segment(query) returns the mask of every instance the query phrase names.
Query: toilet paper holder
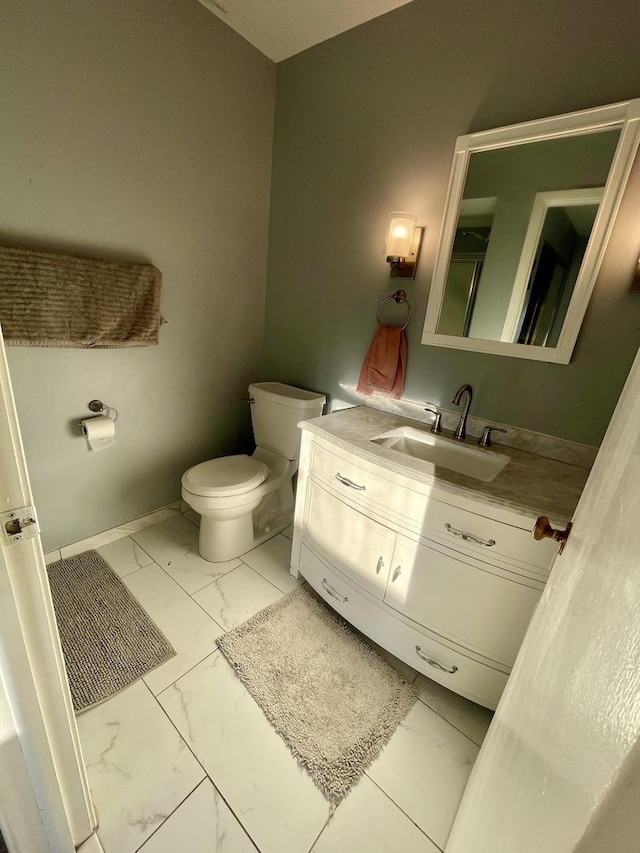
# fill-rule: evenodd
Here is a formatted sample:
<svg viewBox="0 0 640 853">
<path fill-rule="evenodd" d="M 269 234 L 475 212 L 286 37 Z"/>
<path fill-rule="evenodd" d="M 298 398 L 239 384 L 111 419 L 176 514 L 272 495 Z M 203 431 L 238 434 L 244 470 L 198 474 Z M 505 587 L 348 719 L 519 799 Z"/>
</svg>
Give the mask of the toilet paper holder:
<svg viewBox="0 0 640 853">
<path fill-rule="evenodd" d="M 89 402 L 88 407 L 91 412 L 98 414 L 104 414 L 111 418 L 115 423 L 119 416 L 118 410 L 113 407 L 105 405 L 102 401 L 96 399 Z"/>
</svg>

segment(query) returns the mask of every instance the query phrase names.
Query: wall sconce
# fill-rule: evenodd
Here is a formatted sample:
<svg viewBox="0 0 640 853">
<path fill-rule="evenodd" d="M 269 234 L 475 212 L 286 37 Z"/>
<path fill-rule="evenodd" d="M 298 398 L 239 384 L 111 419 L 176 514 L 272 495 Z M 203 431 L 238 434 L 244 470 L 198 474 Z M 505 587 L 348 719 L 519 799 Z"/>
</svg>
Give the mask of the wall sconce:
<svg viewBox="0 0 640 853">
<path fill-rule="evenodd" d="M 417 216 L 404 212 L 393 212 L 391 216 L 385 251 L 386 261 L 391 265 L 390 278 L 397 278 L 414 279 L 421 241 L 423 228 L 417 226 Z"/>
</svg>

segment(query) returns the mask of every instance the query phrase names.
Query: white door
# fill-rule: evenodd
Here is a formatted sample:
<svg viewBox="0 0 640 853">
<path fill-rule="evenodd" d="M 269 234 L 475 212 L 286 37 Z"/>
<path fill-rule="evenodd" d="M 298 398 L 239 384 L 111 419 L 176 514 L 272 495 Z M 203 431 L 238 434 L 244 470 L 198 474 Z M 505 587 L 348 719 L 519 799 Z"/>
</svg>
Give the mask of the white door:
<svg viewBox="0 0 640 853">
<path fill-rule="evenodd" d="M 446 853 L 564 853 L 581 850 L 637 851 L 640 825 L 637 803 L 637 774 L 640 728 L 640 353 L 635 361 L 574 516 L 574 526 L 562 556 L 557 558 L 550 578 L 520 650 L 512 674 L 471 775 L 446 847 Z M 586 840 L 600 837 L 612 826 L 615 814 L 616 840 L 609 834 L 606 846 L 595 847 Z M 619 780 L 627 780 L 628 796 L 635 796 L 636 808 L 617 809 L 624 801 Z"/>
<path fill-rule="evenodd" d="M 39 534 L 31 536 L 35 526 L 19 520 L 34 516 L 30 510 L 22 510 L 33 504 L 2 339 L 0 332 L 0 555 L 0 754 L 2 770 L 0 774 L 0 821 L 10 850 L 20 853 L 70 853 L 94 832 L 94 817 L 55 620 Z"/>
</svg>

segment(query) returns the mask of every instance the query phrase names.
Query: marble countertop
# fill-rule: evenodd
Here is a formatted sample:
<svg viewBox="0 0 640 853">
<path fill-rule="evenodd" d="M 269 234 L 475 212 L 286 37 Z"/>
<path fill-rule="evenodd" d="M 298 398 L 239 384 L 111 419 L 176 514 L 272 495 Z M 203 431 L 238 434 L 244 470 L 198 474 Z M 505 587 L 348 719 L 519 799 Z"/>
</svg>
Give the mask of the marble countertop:
<svg viewBox="0 0 640 853">
<path fill-rule="evenodd" d="M 300 423 L 302 429 L 332 440 L 335 444 L 367 461 L 384 465 L 386 469 L 428 485 L 434 484 L 452 493 L 482 500 L 485 504 L 497 506 L 529 515 L 534 519 L 541 515 L 547 515 L 555 525 L 563 525 L 571 519 L 589 473 L 585 468 L 493 442 L 493 450 L 509 456 L 510 460 L 503 470 L 490 482 L 482 482 L 374 443 L 370 440 L 384 432 L 403 426 L 408 426 L 429 431 L 424 423 L 365 406 L 359 406 Z M 465 442 L 477 449 L 477 440 L 469 437 Z M 443 431 L 443 436 L 451 438 L 451 433 Z"/>
</svg>

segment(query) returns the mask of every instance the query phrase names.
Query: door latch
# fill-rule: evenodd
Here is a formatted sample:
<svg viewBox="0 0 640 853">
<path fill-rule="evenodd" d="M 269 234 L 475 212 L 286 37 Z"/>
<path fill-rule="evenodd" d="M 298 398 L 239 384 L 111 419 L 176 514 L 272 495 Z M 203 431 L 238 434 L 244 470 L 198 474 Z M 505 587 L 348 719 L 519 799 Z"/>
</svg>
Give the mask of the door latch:
<svg viewBox="0 0 640 853">
<path fill-rule="evenodd" d="M 8 511 L 0 514 L 0 520 L 4 544 L 12 544 L 38 535 L 40 531 L 35 508 L 34 506 L 27 506 Z"/>
</svg>

